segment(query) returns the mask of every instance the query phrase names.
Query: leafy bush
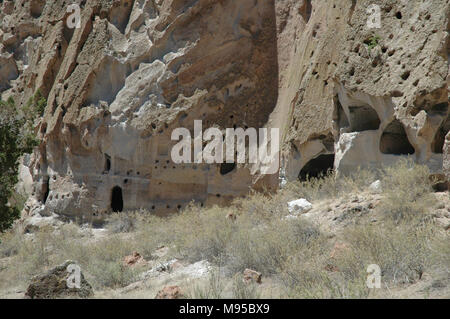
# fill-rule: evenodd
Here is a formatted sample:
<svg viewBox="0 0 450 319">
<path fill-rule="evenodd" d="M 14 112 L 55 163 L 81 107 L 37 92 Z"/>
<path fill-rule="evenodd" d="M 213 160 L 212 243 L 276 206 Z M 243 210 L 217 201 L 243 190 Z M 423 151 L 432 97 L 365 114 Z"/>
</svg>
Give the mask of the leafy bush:
<svg viewBox="0 0 450 319">
<path fill-rule="evenodd" d="M 374 35 L 364 42 L 368 47 L 369 52 L 378 45 L 381 38 L 377 35 Z"/>
<path fill-rule="evenodd" d="M 19 217 L 20 212 L 19 208 L 12 205 L 9 202 L 13 194 L 14 187 L 18 180 L 18 159 L 25 153 L 30 153 L 37 142 L 33 135 L 32 127 L 32 123 L 29 117 L 30 115 L 24 116 L 20 116 L 13 99 L 9 98 L 7 102 L 0 101 L 0 232 L 4 231 L 12 225 L 13 221 Z"/>
<path fill-rule="evenodd" d="M 26 114 L 29 114 L 33 117 L 29 118 L 33 120 L 37 116 L 43 116 L 45 109 L 47 105 L 47 100 L 43 96 L 40 90 L 38 89 L 32 97 L 28 100 L 26 106 L 25 104 L 24 110 Z"/>
</svg>

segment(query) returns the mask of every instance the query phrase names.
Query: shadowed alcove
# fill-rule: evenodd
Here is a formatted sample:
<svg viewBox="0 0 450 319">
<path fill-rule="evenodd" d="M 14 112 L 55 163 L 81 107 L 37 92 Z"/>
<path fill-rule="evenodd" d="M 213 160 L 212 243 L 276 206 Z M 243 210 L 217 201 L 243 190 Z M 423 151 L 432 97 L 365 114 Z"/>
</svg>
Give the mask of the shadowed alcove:
<svg viewBox="0 0 450 319">
<path fill-rule="evenodd" d="M 122 191 L 121 187 L 117 186 L 116 186 L 112 189 L 111 198 L 111 208 L 113 212 L 122 212 L 123 210 L 123 198 Z"/>
<path fill-rule="evenodd" d="M 404 128 L 400 121 L 396 120 L 390 123 L 384 131 L 381 138 L 380 143 L 380 150 L 383 154 L 406 155 L 410 155 L 415 153 L 415 149 L 410 143 Z"/>
<path fill-rule="evenodd" d="M 298 176 L 300 181 L 305 181 L 309 178 L 319 178 L 324 176 L 334 169 L 334 165 L 335 155 L 333 154 L 323 154 L 309 161 L 301 170 Z"/>
</svg>

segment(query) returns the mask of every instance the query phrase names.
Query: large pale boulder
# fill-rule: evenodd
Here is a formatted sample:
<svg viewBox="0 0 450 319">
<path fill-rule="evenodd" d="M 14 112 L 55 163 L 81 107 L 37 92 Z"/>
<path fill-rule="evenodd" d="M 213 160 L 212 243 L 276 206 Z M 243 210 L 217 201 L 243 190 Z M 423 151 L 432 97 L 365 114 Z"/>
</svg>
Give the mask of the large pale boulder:
<svg viewBox="0 0 450 319">
<path fill-rule="evenodd" d="M 301 198 L 302 199 L 299 199 L 288 202 L 288 209 L 291 214 L 295 214 L 296 215 L 306 213 L 312 209 L 313 207 L 311 203 L 305 199 Z"/>
<path fill-rule="evenodd" d="M 382 184 L 380 180 L 377 180 L 375 181 L 369 185 L 369 190 L 373 193 L 381 193 L 382 191 Z"/>
<path fill-rule="evenodd" d="M 52 214 L 51 216 L 41 216 L 41 215 L 37 213 L 32 216 L 24 220 L 24 232 L 29 233 L 35 232 L 45 228 L 51 227 L 55 228 L 62 225 L 64 223 L 58 218 L 60 217 L 56 214 Z"/>
</svg>

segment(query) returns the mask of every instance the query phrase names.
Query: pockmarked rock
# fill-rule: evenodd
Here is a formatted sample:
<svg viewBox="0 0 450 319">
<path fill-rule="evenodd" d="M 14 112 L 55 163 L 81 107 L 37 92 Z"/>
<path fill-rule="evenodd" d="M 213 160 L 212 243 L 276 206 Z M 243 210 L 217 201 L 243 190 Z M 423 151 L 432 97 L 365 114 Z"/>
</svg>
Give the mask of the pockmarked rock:
<svg viewBox="0 0 450 319">
<path fill-rule="evenodd" d="M 382 25 L 374 30 L 367 26 L 372 16 L 367 12 L 369 1 L 310 1 L 302 0 L 246 1 L 229 0 L 105 1 L 83 1 L 79 28 L 72 28 L 66 23 L 68 1 L 22 1 L 20 6 L 11 1 L 0 1 L 0 98 L 5 101 L 11 97 L 19 108 L 23 108 L 39 89 L 48 103 L 35 128 L 40 144 L 21 168 L 20 184 L 30 198 L 23 212 L 29 215 L 38 210 L 44 215 L 54 213 L 77 219 L 101 224 L 111 211 L 146 209 L 163 214 L 173 213 L 195 201 L 204 206 L 229 203 L 235 198 L 248 194 L 248 189 L 274 191 L 300 178 L 321 176 L 332 170 L 338 175 L 350 174 L 358 168 L 376 168 L 391 165 L 402 157 L 426 165 L 434 176 L 449 175 L 448 142 L 444 144 L 450 128 L 448 89 L 449 79 L 448 0 L 421 1 L 419 11 L 416 1 L 376 0 Z M 176 163 L 171 156 L 174 144 L 171 135 L 177 127 L 192 132 L 195 120 L 202 120 L 202 131 L 215 127 L 221 131 L 234 128 L 279 128 L 280 149 L 269 158 L 280 158 L 274 174 L 262 174 L 260 164 L 238 163 Z"/>
</svg>

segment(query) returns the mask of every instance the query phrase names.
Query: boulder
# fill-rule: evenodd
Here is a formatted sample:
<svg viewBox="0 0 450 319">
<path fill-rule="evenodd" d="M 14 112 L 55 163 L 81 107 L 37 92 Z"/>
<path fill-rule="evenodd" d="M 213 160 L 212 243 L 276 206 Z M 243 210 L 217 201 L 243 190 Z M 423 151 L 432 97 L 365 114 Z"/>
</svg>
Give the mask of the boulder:
<svg viewBox="0 0 450 319">
<path fill-rule="evenodd" d="M 184 295 L 183 295 L 180 287 L 178 286 L 167 286 L 160 290 L 155 297 L 155 299 L 183 299 L 184 297 Z"/>
<path fill-rule="evenodd" d="M 46 299 L 69 298 L 87 298 L 93 295 L 93 290 L 90 284 L 86 281 L 82 272 L 80 270 L 80 283 L 79 288 L 75 287 L 69 287 L 70 285 L 71 276 L 77 275 L 68 268 L 71 265 L 76 265 L 75 262 L 68 260 L 62 264 L 53 268 L 44 274 L 33 277 L 30 284 L 27 289 L 25 295 L 26 298 L 35 299 Z"/>
<path fill-rule="evenodd" d="M 254 270 L 250 269 L 245 269 L 243 274 L 244 274 L 243 282 L 248 283 L 254 282 L 260 284 L 261 284 L 262 280 L 262 274 Z"/>
<path fill-rule="evenodd" d="M 288 209 L 291 214 L 300 214 L 305 213 L 311 210 L 312 208 L 312 204 L 305 199 L 301 198 L 303 199 L 299 199 L 292 201 L 288 202 Z"/>
<path fill-rule="evenodd" d="M 133 255 L 126 256 L 123 261 L 123 264 L 130 267 L 138 265 L 145 265 L 146 263 L 145 259 L 137 252 L 136 251 L 131 254 Z"/>
<path fill-rule="evenodd" d="M 36 214 L 31 217 L 25 220 L 24 223 L 24 232 L 26 233 L 30 233 L 38 231 L 42 228 L 51 227 L 56 227 L 60 226 L 64 223 L 58 219 L 59 215 L 53 214 L 50 216 L 41 216 L 40 214 Z"/>
<path fill-rule="evenodd" d="M 372 193 L 381 193 L 382 191 L 381 181 L 379 180 L 378 180 L 374 181 L 374 182 L 370 184 L 369 189 Z"/>
</svg>

